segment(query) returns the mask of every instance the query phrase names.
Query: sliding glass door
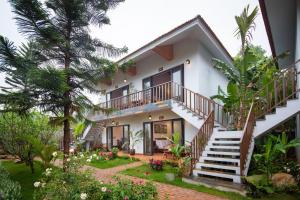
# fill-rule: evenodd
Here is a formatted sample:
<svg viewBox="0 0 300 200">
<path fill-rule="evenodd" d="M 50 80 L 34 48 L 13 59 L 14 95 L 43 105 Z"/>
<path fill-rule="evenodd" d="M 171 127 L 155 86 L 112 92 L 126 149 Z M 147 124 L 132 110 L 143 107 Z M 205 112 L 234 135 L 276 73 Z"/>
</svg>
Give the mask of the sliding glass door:
<svg viewBox="0 0 300 200">
<path fill-rule="evenodd" d="M 183 65 L 177 67 L 173 69 L 172 70 L 172 82 L 174 83 L 173 88 L 173 98 L 177 98 L 177 100 L 183 100 L 183 88 L 180 87 L 184 85 L 184 70 Z"/>
<path fill-rule="evenodd" d="M 122 145 L 123 143 L 122 150 L 125 151 L 129 152 L 130 147 L 129 142 L 130 144 L 130 139 L 129 130 L 130 132 L 129 127 L 129 125 L 124 125 L 123 128 L 123 138 Z"/>
<path fill-rule="evenodd" d="M 107 141 L 107 146 L 108 150 L 111 150 L 112 148 L 113 143 L 112 145 L 113 141 L 113 127 L 107 127 L 106 129 L 107 137 L 106 135 Z"/>
</svg>

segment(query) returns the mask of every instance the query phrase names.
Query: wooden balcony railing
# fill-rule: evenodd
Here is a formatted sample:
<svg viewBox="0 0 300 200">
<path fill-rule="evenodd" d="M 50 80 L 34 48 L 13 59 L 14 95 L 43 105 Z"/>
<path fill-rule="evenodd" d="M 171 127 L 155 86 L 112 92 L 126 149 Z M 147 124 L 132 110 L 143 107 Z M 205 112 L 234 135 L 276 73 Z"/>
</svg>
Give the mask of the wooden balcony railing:
<svg viewBox="0 0 300 200">
<path fill-rule="evenodd" d="M 214 120 L 214 111 L 212 110 L 201 127 L 198 132 L 194 137 L 191 143 L 191 150 L 192 164 L 192 168 L 194 168 L 194 165 L 204 150 L 206 145 L 210 138 L 213 132 L 215 118 Z"/>
<path fill-rule="evenodd" d="M 215 114 L 214 118 L 217 122 L 226 127 L 228 123 L 228 115 L 224 111 L 223 106 L 204 96 L 194 92 L 188 89 L 177 83 L 173 82 L 167 82 L 162 84 L 124 96 L 113 99 L 109 101 L 105 102 L 99 104 L 100 108 L 110 108 L 116 110 L 122 110 L 135 107 L 141 106 L 146 104 L 158 102 L 172 99 L 178 102 L 192 112 L 204 119 L 206 119 L 213 109 Z"/>
<path fill-rule="evenodd" d="M 277 106 L 284 105 L 288 99 L 292 99 L 296 97 L 297 89 L 297 71 L 295 66 L 294 65 L 283 70 L 279 73 L 275 75 L 273 79 L 262 88 L 254 95 L 255 99 L 255 114 L 256 118 L 260 118 L 262 117 L 267 113 L 273 112 Z"/>
</svg>

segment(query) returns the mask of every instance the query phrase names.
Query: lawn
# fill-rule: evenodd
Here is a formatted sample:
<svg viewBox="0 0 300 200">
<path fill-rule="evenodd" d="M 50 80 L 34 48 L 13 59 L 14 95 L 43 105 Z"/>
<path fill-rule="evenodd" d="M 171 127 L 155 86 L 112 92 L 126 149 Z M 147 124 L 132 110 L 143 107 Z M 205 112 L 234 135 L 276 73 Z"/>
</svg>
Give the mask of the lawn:
<svg viewBox="0 0 300 200">
<path fill-rule="evenodd" d="M 35 172 L 36 173 L 32 174 L 29 167 L 24 164 L 15 164 L 14 162 L 10 161 L 3 161 L 1 163 L 10 174 L 12 180 L 18 181 L 21 185 L 22 199 L 27 200 L 33 199 L 32 195 L 33 193 L 34 188 L 33 183 L 39 179 L 41 177 L 42 171 L 41 163 L 37 162 L 35 162 Z"/>
<path fill-rule="evenodd" d="M 90 163 L 88 164 L 91 166 L 102 169 L 105 169 L 114 167 L 131 163 L 138 161 L 137 159 L 128 157 L 129 156 L 122 156 L 111 160 L 94 160 Z"/>
<path fill-rule="evenodd" d="M 222 197 L 233 200 L 244 200 L 249 199 L 239 194 L 231 192 L 224 192 L 216 189 L 205 187 L 206 186 L 195 185 L 183 182 L 180 177 L 176 177 L 174 181 L 169 181 L 165 178 L 165 174 L 168 173 L 175 173 L 176 175 L 176 168 L 173 167 L 169 165 L 164 165 L 164 167 L 163 171 L 155 171 L 150 168 L 146 163 L 145 165 L 139 166 L 135 168 L 133 168 L 127 169 L 121 172 L 120 173 L 131 176 L 133 176 L 145 179 L 169 184 L 202 192 Z M 273 200 L 277 199 L 288 200 L 299 200 L 299 197 L 294 196 L 286 194 L 276 194 L 261 198 L 259 199 L 262 200 Z"/>
</svg>

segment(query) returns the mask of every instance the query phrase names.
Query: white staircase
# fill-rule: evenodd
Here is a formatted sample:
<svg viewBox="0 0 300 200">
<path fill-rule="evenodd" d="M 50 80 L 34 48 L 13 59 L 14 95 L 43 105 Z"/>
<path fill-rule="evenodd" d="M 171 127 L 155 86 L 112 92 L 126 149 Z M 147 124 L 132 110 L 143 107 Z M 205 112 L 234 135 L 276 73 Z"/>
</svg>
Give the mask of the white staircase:
<svg viewBox="0 0 300 200">
<path fill-rule="evenodd" d="M 219 128 L 214 128 L 213 133 L 197 163 L 196 162 L 195 168 L 193 171 L 193 176 L 201 176 L 215 178 L 220 178 L 238 183 L 242 182 L 241 181 L 240 174 L 240 144 L 242 136 L 242 131 L 220 131 Z"/>
<path fill-rule="evenodd" d="M 300 99 L 297 98 L 299 91 L 296 85 L 298 73 L 294 68 L 287 68 L 276 77 L 269 83 L 274 87 L 273 91 L 268 93 L 268 88 L 266 91 L 265 101 L 254 101 L 248 114 L 246 122 L 242 131 L 231 131 L 223 130 L 217 127 L 213 128 L 210 138 L 205 142 L 205 147 L 194 166 L 193 176 L 198 176 L 222 179 L 230 180 L 236 183 L 241 183 L 241 176 L 245 176 L 247 175 L 254 147 L 254 138 L 261 136 L 272 129 L 294 116 L 300 112 Z M 195 136 L 200 138 L 201 132 Z M 205 126 L 205 122 L 201 124 Z"/>
</svg>

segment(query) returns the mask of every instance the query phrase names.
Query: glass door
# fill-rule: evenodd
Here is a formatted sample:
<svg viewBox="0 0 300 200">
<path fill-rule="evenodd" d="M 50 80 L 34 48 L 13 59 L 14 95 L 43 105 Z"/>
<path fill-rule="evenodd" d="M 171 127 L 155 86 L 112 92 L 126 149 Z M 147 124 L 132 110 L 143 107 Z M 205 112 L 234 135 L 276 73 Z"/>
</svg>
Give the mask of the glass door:
<svg viewBox="0 0 300 200">
<path fill-rule="evenodd" d="M 113 127 L 107 127 L 106 129 L 107 137 L 106 135 L 107 141 L 107 146 L 108 150 L 111 150 L 112 149 L 113 141 Z"/>
<path fill-rule="evenodd" d="M 183 74 L 183 65 L 177 67 L 172 70 L 172 82 L 174 83 L 173 88 L 173 97 L 178 99 L 179 100 L 183 101 L 183 89 L 184 88 L 180 87 L 184 85 Z"/>
<path fill-rule="evenodd" d="M 152 126 L 152 122 L 145 122 L 144 125 L 143 129 L 144 131 L 144 154 L 149 155 L 153 155 L 153 141 Z"/>
<path fill-rule="evenodd" d="M 107 93 L 106 96 L 106 106 L 107 108 L 111 108 L 111 101 L 110 103 L 111 98 L 111 94 L 109 93 Z"/>
<path fill-rule="evenodd" d="M 129 127 L 129 125 L 124 125 L 123 128 L 123 138 L 122 145 L 123 143 L 122 150 L 125 151 L 129 152 L 130 146 L 130 139 L 129 130 L 130 132 Z M 125 144 L 127 145 L 124 145 Z"/>
<path fill-rule="evenodd" d="M 149 78 L 147 78 L 143 80 L 143 102 L 146 104 L 152 102 L 152 89 L 151 91 L 152 84 L 151 77 Z"/>
</svg>

